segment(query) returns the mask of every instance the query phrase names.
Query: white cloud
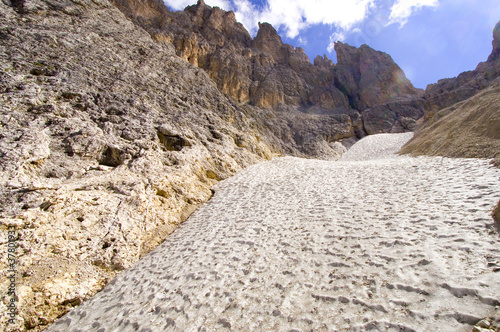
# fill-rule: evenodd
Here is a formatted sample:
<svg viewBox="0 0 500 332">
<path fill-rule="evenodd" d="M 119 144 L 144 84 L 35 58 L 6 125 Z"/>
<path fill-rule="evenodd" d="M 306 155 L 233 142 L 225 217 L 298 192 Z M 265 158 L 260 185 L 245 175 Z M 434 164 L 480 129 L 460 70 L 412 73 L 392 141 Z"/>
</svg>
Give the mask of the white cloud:
<svg viewBox="0 0 500 332">
<path fill-rule="evenodd" d="M 338 41 L 343 42 L 346 40 L 346 36 L 345 32 L 346 31 L 340 30 L 331 35 L 329 39 L 329 44 L 327 48 L 328 53 L 332 53 L 334 50 L 334 43 Z"/>
<path fill-rule="evenodd" d="M 303 46 L 308 44 L 308 43 L 307 39 L 300 37 L 299 38 L 298 36 L 297 41 L 299 45 L 303 45 Z"/>
<path fill-rule="evenodd" d="M 217 6 L 226 10 L 234 10 L 237 20 L 243 24 L 253 35 L 256 31 L 258 22 L 267 22 L 271 24 L 276 28 L 280 28 L 287 37 L 294 38 L 304 29 L 313 24 L 323 24 L 334 25 L 345 30 L 362 21 L 367 17 L 369 9 L 374 6 L 375 0 L 268 0 L 262 9 L 257 9 L 250 0 L 205 0 L 206 5 Z M 164 0 L 166 5 L 175 10 L 181 10 L 187 6 L 196 3 L 196 0 Z"/>
<path fill-rule="evenodd" d="M 231 10 L 231 2 L 228 0 L 206 0 L 205 3 L 210 6 L 214 7 L 218 7 L 227 10 Z"/>
<path fill-rule="evenodd" d="M 296 38 L 302 31 L 315 24 L 325 24 L 335 28 L 335 33 L 330 36 L 329 52 L 333 51 L 333 41 L 343 41 L 354 36 L 358 36 L 360 40 L 366 40 L 378 34 L 384 26 L 394 23 L 398 23 L 402 26 L 408 21 L 409 17 L 423 7 L 435 7 L 439 5 L 439 0 L 265 0 L 263 6 L 258 7 L 254 5 L 255 0 L 204 0 L 207 5 L 220 7 L 225 10 L 231 10 L 235 12 L 236 19 L 244 25 L 251 35 L 255 35 L 258 28 L 258 22 L 267 22 L 271 24 L 283 34 L 290 38 Z M 198 0 L 164 0 L 169 7 L 175 10 L 181 10 L 189 5 L 195 4 Z M 384 11 L 383 17 L 374 19 L 375 15 L 379 15 Z"/>
<path fill-rule="evenodd" d="M 197 0 L 164 0 L 164 3 L 169 7 L 174 10 L 182 10 L 186 7 L 197 3 Z M 231 10 L 231 2 L 228 0 L 205 0 L 205 3 L 210 6 L 214 6 L 219 7 L 226 10 Z"/>
<path fill-rule="evenodd" d="M 234 1 L 232 10 L 234 10 L 237 21 L 243 24 L 248 31 L 251 35 L 255 35 L 257 31 L 258 25 L 259 20 L 260 22 L 260 13 L 255 7 L 249 0 L 238 0 Z"/>
<path fill-rule="evenodd" d="M 193 0 L 164 0 L 164 3 L 169 7 L 172 9 L 177 10 L 181 10 L 185 8 L 186 6 L 191 5 L 193 4 Z"/>
<path fill-rule="evenodd" d="M 293 38 L 297 36 L 300 31 L 314 24 L 323 24 L 334 25 L 343 29 L 348 29 L 357 23 L 361 22 L 367 17 L 369 9 L 374 5 L 374 0 L 352 0 L 348 1 L 344 0 L 268 0 L 268 4 L 260 16 L 262 21 L 266 21 L 277 27 L 281 27 L 287 37 Z"/>
<path fill-rule="evenodd" d="M 398 23 L 402 26 L 404 26 L 408 20 L 408 19 L 413 13 L 417 11 L 423 7 L 436 7 L 440 4 L 438 0 L 398 0 L 391 8 L 391 12 L 389 18 L 389 24 Z"/>
</svg>

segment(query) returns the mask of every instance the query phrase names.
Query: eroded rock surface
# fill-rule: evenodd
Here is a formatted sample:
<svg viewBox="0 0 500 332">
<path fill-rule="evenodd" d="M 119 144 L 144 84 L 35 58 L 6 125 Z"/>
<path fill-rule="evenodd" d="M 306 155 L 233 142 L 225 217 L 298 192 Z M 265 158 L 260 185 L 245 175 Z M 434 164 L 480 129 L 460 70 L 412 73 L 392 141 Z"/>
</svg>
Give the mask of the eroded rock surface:
<svg viewBox="0 0 500 332">
<path fill-rule="evenodd" d="M 15 226 L 17 234 L 17 313 L 15 325 L 6 324 L 7 280 L 2 279 L 1 329 L 7 331 L 39 330 L 70 309 L 95 293 L 114 276 L 162 242 L 197 206 L 211 197 L 211 187 L 218 181 L 249 165 L 284 152 L 286 146 L 256 117 L 248 116 L 249 109 L 238 108 L 219 91 L 203 70 L 196 68 L 176 56 L 172 46 L 155 43 L 145 31 L 139 29 L 107 1 L 25 1 L 13 3 L 0 2 L 1 134 L 0 148 L 1 186 L 1 267 L 5 272 L 7 261 L 7 227 Z M 289 147 L 290 153 L 299 153 L 297 148 Z"/>
<path fill-rule="evenodd" d="M 368 47 L 349 49 L 354 55 L 342 69 L 345 76 L 353 75 L 350 90 L 342 88 L 336 67 L 327 57 L 317 57 L 312 65 L 303 50 L 283 43 L 272 26 L 263 22 L 254 40 L 231 13 L 207 6 L 201 1 L 181 12 L 171 13 L 160 0 L 127 1 L 83 0 L 5 0 L 0 3 L 0 128 L 1 268 L 6 269 L 7 228 L 15 226 L 17 234 L 17 313 L 15 325 L 7 325 L 6 306 L 11 298 L 4 296 L 0 305 L 0 325 L 7 331 L 41 330 L 55 319 L 94 294 L 119 272 L 127 268 L 159 244 L 202 203 L 211 198 L 213 185 L 247 166 L 281 155 L 336 160 L 346 150 L 339 140 L 352 142 L 368 133 L 409 131 L 422 113 L 422 100 L 389 57 Z M 7 281 L 2 279 L 1 292 L 6 295 Z"/>
<path fill-rule="evenodd" d="M 252 39 L 231 13 L 199 3 L 179 13 L 171 13 L 161 1 L 115 1 L 114 5 L 104 0 L 39 0 L 9 1 L 0 2 L 0 112 L 1 230 L 16 227 L 18 241 L 17 308 L 16 324 L 6 325 L 7 316 L 2 314 L 0 324 L 8 330 L 39 330 L 98 291 L 113 277 L 159 244 L 202 203 L 210 199 L 212 185 L 249 165 L 283 154 L 337 160 L 345 150 L 338 140 L 366 135 L 361 113 L 349 106 L 348 98 L 333 85 L 332 62 L 323 56 L 311 64 L 303 51 L 284 44 L 271 26 L 263 23 L 257 38 Z M 1 249 L 2 269 L 7 267 L 6 250 Z M 0 309 L 5 312 L 10 297 L 3 297 Z M 7 247 L 7 232 L 2 232 L 2 249 Z M 9 284 L 4 278 L 1 285 L 4 295 Z"/>
</svg>

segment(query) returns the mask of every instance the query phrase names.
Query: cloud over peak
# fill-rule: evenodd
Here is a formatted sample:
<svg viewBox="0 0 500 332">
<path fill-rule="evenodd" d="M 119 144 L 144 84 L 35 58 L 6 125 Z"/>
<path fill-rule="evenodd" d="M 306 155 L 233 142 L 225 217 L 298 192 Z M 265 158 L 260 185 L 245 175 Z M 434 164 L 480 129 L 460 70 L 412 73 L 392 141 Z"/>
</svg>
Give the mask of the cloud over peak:
<svg viewBox="0 0 500 332">
<path fill-rule="evenodd" d="M 389 24 L 398 23 L 402 26 L 406 23 L 411 15 L 419 10 L 423 7 L 436 7 L 440 4 L 438 0 L 397 0 L 397 2 L 393 4 L 389 18 Z"/>
<path fill-rule="evenodd" d="M 255 1 L 245 0 L 205 0 L 206 5 L 217 6 L 226 10 L 233 10 L 238 20 L 253 34 L 256 32 L 258 22 L 267 22 L 272 24 L 276 28 L 280 28 L 287 37 L 294 38 L 304 29 L 312 25 L 319 24 L 325 24 L 338 27 L 345 30 L 361 22 L 367 15 L 370 8 L 374 7 L 376 0 L 265 0 L 262 6 L 256 7 Z M 165 3 L 172 9 L 179 10 L 196 2 L 196 0 L 165 0 Z"/>
<path fill-rule="evenodd" d="M 280 33 L 289 38 L 302 38 L 302 45 L 308 41 L 298 34 L 315 25 L 329 25 L 330 33 L 328 51 L 332 53 L 334 41 L 344 41 L 350 36 L 357 35 L 359 40 L 368 40 L 370 35 L 388 25 L 396 23 L 404 26 L 411 16 L 424 7 L 435 7 L 439 5 L 439 0 L 205 0 L 206 4 L 235 12 L 236 19 L 244 25 L 251 35 L 255 35 L 258 28 L 258 22 L 267 22 L 273 25 Z M 180 10 L 189 5 L 195 4 L 197 0 L 164 0 L 169 7 L 175 10 Z M 385 15 L 379 15 L 382 11 Z"/>
</svg>

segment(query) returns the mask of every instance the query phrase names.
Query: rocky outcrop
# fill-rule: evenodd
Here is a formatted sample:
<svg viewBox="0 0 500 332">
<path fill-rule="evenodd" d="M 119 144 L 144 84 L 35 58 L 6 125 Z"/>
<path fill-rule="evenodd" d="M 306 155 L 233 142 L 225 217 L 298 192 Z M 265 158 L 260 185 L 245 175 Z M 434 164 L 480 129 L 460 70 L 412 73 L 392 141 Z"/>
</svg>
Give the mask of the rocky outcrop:
<svg viewBox="0 0 500 332">
<path fill-rule="evenodd" d="M 429 118 L 423 125 L 416 130 L 414 138 L 402 149 L 401 153 L 410 153 L 414 155 L 438 155 L 450 157 L 481 158 L 493 158 L 500 155 L 500 78 L 497 78 L 490 86 L 467 100 L 457 103 L 436 113 L 433 117 Z"/>
<path fill-rule="evenodd" d="M 1 239 L 0 262 L 3 272 L 7 269 L 7 230 L 15 229 L 16 252 L 15 277 L 17 310 L 14 324 L 8 324 L 7 307 L 12 297 L 7 296 L 8 280 L 1 279 L 0 329 L 6 331 L 39 330 L 95 293 L 115 275 L 155 247 L 183 221 L 197 206 L 211 197 L 211 187 L 218 181 L 249 165 L 288 151 L 301 154 L 297 148 L 282 143 L 249 108 L 237 107 L 219 91 L 204 71 L 193 66 L 176 56 L 171 46 L 154 42 L 146 32 L 138 28 L 108 2 L 99 0 L 70 2 L 33 0 L 23 2 L 23 6 L 0 1 L 0 79 L 1 128 L 0 155 Z"/>
<path fill-rule="evenodd" d="M 493 48 L 492 52 L 488 58 L 488 62 L 490 63 L 496 61 L 500 56 L 500 22 L 498 22 L 494 29 L 493 34 L 493 39 L 492 44 Z"/>
<path fill-rule="evenodd" d="M 360 126 L 359 114 L 349 109 L 347 114 L 320 112 L 301 112 L 298 107 L 278 103 L 275 109 L 258 107 L 236 101 L 224 94 L 214 76 L 177 56 L 175 40 L 161 39 L 160 32 L 153 38 L 106 0 L 28 0 L 20 2 L 0 2 L 0 122 L 0 178 L 1 220 L 0 267 L 7 271 L 7 230 L 15 229 L 16 253 L 16 315 L 14 324 L 7 324 L 10 296 L 4 296 L 0 305 L 0 323 L 4 331 L 39 330 L 98 291 L 115 275 L 135 262 L 165 239 L 197 206 L 210 198 L 214 184 L 251 164 L 285 154 L 326 159 L 338 159 L 345 148 L 336 141 L 355 135 L 354 126 Z M 200 18 L 213 41 L 219 40 L 218 53 L 231 55 L 231 44 L 225 39 L 252 44 L 245 30 L 235 30 L 229 13 L 207 7 L 200 13 L 199 6 L 181 14 Z M 161 30 L 170 13 L 160 1 L 129 2 L 128 11 L 140 13 L 142 21 Z M 9 280 L 3 279 L 0 285 L 2 294 L 8 294 Z M 197 64 L 207 62 L 202 45 Z M 263 53 L 258 56 L 263 65 L 273 59 Z M 225 77 L 225 65 L 214 71 Z M 281 64 L 280 70 L 291 70 L 291 65 Z M 245 83 L 235 76 L 234 80 L 243 87 Z M 268 100 L 265 93 L 257 91 L 263 100 Z M 243 51 L 238 57 L 251 56 Z M 318 93 L 317 100 L 327 100 Z M 228 92 L 235 86 L 227 83 Z"/>
<path fill-rule="evenodd" d="M 356 48 L 337 41 L 335 45 L 338 61 L 334 70 L 335 84 L 348 98 L 351 107 L 362 111 L 364 127 L 367 134 L 374 134 L 388 132 L 402 132 L 414 130 L 417 120 L 423 116 L 423 108 L 424 100 L 420 97 L 420 93 L 405 76 L 403 71 L 397 66 L 389 55 L 374 50 L 366 45 Z"/>
<path fill-rule="evenodd" d="M 439 80 L 436 84 L 430 84 L 426 89 L 424 96 L 426 100 L 425 109 L 427 118 L 432 116 L 437 112 L 456 103 L 467 99 L 471 97 L 488 86 L 491 82 L 500 75 L 500 21 L 494 29 L 493 38 L 493 50 L 487 61 L 479 64 L 475 70 L 462 73 L 455 78 Z"/>
<path fill-rule="evenodd" d="M 177 55 L 205 70 L 222 92 L 237 103 L 242 103 L 275 110 L 280 107 L 292 107 L 309 114 L 349 114 L 353 133 L 358 138 L 370 133 L 407 131 L 413 129 L 416 122 L 423 114 L 422 102 L 419 91 L 413 87 L 402 71 L 387 54 L 376 51 L 364 44 L 360 49 L 337 42 L 338 65 L 334 65 L 326 56 L 316 58 L 313 65 L 302 48 L 284 44 L 274 28 L 269 23 L 260 23 L 258 32 L 253 40 L 241 24 L 237 23 L 232 12 L 226 12 L 216 7 L 212 8 L 201 1 L 181 12 L 158 11 L 159 23 L 148 16 L 130 0 L 112 0 L 129 17 L 150 33 L 155 40 L 174 44 Z M 392 108 L 386 103 L 398 99 L 398 111 Z M 369 109 L 364 122 L 364 112 Z M 408 106 L 402 113 L 399 109 Z"/>
<path fill-rule="evenodd" d="M 376 51 L 366 45 L 356 48 L 340 42 L 335 42 L 335 50 L 337 54 L 337 64 L 334 69 L 335 83 L 348 97 L 352 108 L 360 110 L 364 110 L 370 107 L 386 103 L 402 96 L 418 96 L 419 93 L 405 76 L 404 72 L 397 66 L 389 55 L 382 52 Z"/>
<path fill-rule="evenodd" d="M 479 322 L 473 327 L 472 332 L 496 332 L 500 331 L 500 310 L 497 310 L 497 312 L 494 316 L 487 318 L 484 319 Z"/>
</svg>

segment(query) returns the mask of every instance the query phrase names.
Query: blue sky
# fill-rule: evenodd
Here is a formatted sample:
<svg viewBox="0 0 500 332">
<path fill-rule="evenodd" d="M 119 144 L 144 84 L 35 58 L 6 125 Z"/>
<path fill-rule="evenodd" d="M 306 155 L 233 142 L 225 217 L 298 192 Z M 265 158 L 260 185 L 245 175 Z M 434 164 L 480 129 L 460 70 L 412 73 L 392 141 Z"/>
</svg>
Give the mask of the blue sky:
<svg viewBox="0 0 500 332">
<path fill-rule="evenodd" d="M 367 44 L 373 48 L 390 54 L 394 60 L 403 70 L 416 87 L 423 88 L 439 79 L 453 77 L 464 71 L 475 69 L 478 63 L 486 60 L 492 49 L 492 32 L 495 25 L 500 19 L 500 0 L 205 0 L 206 4 L 234 11 L 237 19 L 247 28 L 252 36 L 256 34 L 259 22 L 269 22 L 277 29 L 284 42 L 304 49 L 312 61 L 316 55 L 325 54 L 336 63 L 336 57 L 332 43 L 339 40 L 354 46 Z M 171 10 L 181 10 L 186 6 L 196 3 L 196 0 L 163 0 Z"/>
</svg>

